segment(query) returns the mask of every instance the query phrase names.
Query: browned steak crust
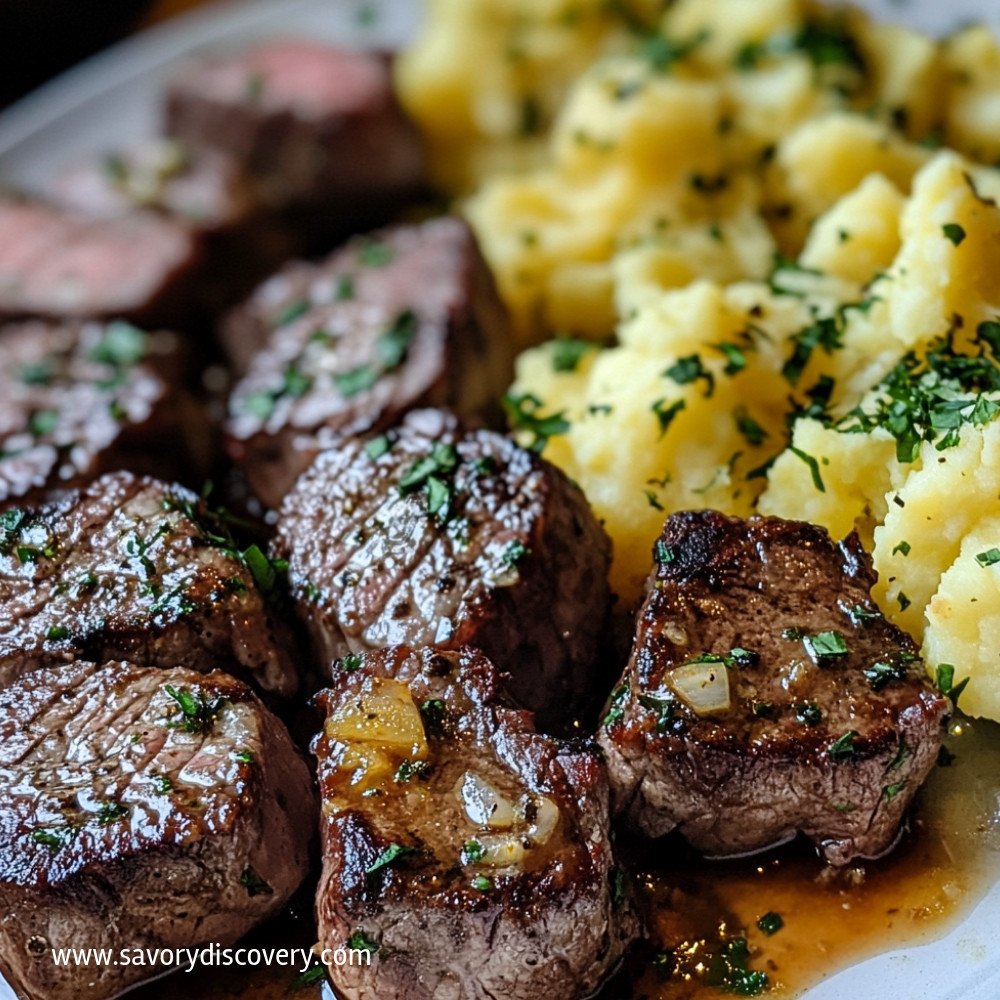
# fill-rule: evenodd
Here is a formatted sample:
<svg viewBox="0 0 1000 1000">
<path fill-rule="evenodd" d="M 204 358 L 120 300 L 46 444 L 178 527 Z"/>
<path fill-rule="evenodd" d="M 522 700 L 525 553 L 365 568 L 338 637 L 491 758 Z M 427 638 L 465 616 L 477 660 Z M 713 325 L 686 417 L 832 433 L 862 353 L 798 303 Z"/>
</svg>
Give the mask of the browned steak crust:
<svg viewBox="0 0 1000 1000">
<path fill-rule="evenodd" d="M 715 856 L 756 851 L 801 832 L 816 842 L 827 859 L 836 864 L 881 853 L 893 845 L 905 809 L 936 760 L 948 702 L 931 687 L 912 640 L 883 617 L 869 595 L 876 578 L 869 558 L 854 535 L 836 546 L 821 527 L 773 518 L 732 519 L 710 510 L 670 515 L 654 551 L 656 565 L 639 618 L 632 656 L 599 735 L 610 764 L 617 807 L 645 833 L 656 837 L 677 828 L 693 845 Z M 677 685 L 687 665 L 700 661 L 694 672 L 718 674 L 728 681 L 731 707 L 697 715 Z"/>
<path fill-rule="evenodd" d="M 612 680 L 602 659 L 610 599 L 607 577 L 611 544 L 579 490 L 549 463 L 493 431 L 465 431 L 454 418 L 438 410 L 413 411 L 397 430 L 384 437 L 354 440 L 319 457 L 281 507 L 272 555 L 288 561 L 290 589 L 321 667 L 349 654 L 396 644 L 450 648 L 477 645 L 511 676 L 511 691 L 520 704 L 537 712 L 541 728 L 566 727 L 592 702 L 603 700 Z"/>
<path fill-rule="evenodd" d="M 468 649 L 444 653 L 396 648 L 366 655 L 358 670 L 338 672 L 332 688 L 318 696 L 328 720 L 316 744 L 323 804 L 322 839 L 324 866 L 317 902 L 321 942 L 325 947 L 360 946 L 373 949 L 372 965 L 329 969 L 335 987 L 346 1000 L 486 1000 L 490 998 L 572 1000 L 595 991 L 638 929 L 611 847 L 605 768 L 590 743 L 565 744 L 536 733 L 527 714 L 504 706 L 497 673 L 481 653 Z M 383 742 L 382 725 L 395 729 L 392 743 Z"/>
<path fill-rule="evenodd" d="M 32 674 L 0 692 L 0 928 L 0 969 L 15 988 L 38 1000 L 102 1000 L 164 970 L 155 966 L 119 965 L 81 969 L 54 963 L 50 948 L 186 947 L 211 942 L 229 944 L 281 907 L 305 877 L 316 802 L 309 771 L 284 727 L 243 684 L 219 671 L 203 674 L 183 669 L 159 670 L 119 662 L 103 666 L 81 662 Z"/>
<path fill-rule="evenodd" d="M 206 669 L 206 661 L 251 677 L 264 690 L 285 696 L 295 693 L 298 681 L 292 639 L 259 587 L 272 569 L 262 554 L 243 556 L 209 519 L 205 505 L 190 491 L 149 478 L 120 473 L 103 476 L 81 491 L 72 491 L 39 508 L 13 508 L 0 515 L 0 689 L 28 671 L 82 657 L 100 661 L 124 657 L 152 665 Z"/>
<path fill-rule="evenodd" d="M 241 466 L 257 496 L 268 506 L 276 506 L 317 453 L 349 435 L 392 426 L 407 410 L 420 405 L 448 406 L 472 414 L 493 404 L 511 380 L 510 345 L 505 313 L 470 229 L 456 218 L 440 218 L 416 226 L 400 226 L 354 240 L 319 266 L 296 264 L 262 286 L 246 306 L 231 317 L 223 336 L 231 354 L 250 367 L 231 395 L 227 428 L 230 456 Z"/>
<path fill-rule="evenodd" d="M 39 502 L 47 489 L 78 486 L 104 472 L 121 469 L 176 478 L 187 456 L 181 418 L 181 400 L 168 379 L 171 369 L 180 368 L 178 338 L 168 333 L 148 334 L 124 322 L 55 324 L 32 321 L 0 327 L 0 507 Z"/>
</svg>

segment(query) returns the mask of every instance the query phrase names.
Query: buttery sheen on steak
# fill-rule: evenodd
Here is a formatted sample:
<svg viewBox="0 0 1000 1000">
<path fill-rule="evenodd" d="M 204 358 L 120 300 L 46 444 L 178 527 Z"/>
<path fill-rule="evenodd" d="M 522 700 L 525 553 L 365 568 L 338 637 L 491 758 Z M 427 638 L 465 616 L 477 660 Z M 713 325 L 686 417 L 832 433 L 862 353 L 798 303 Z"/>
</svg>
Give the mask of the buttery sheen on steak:
<svg viewBox="0 0 1000 1000">
<path fill-rule="evenodd" d="M 284 624 L 275 618 L 263 589 L 274 586 L 274 569 L 256 548 L 241 554 L 213 520 L 199 497 L 182 487 L 121 472 L 100 477 L 83 490 L 69 492 L 38 508 L 12 508 L 0 514 L 0 689 L 29 671 L 82 657 L 99 662 L 124 657 L 144 664 L 205 669 L 206 662 L 253 678 L 264 691 L 290 696 L 298 684 L 293 644 Z"/>
<path fill-rule="evenodd" d="M 127 663 L 96 664 L 81 661 L 32 674 L 0 692 L 0 970 L 14 988 L 36 1000 L 102 1000 L 166 970 L 162 967 L 135 965 L 56 966 L 50 948 L 178 948 L 210 943 L 229 944 L 282 907 L 308 872 L 308 848 L 315 819 L 315 799 L 309 771 L 285 729 L 244 684 L 223 673 L 152 669 Z"/>
<path fill-rule="evenodd" d="M 610 599 L 607 577 L 611 545 L 580 491 L 553 466 L 496 432 L 464 430 L 455 418 L 441 411 L 423 410 L 411 412 L 398 428 L 384 436 L 353 440 L 322 454 L 301 478 L 281 508 L 271 554 L 288 561 L 290 586 L 296 609 L 324 669 L 335 659 L 370 649 L 399 644 L 448 648 L 474 644 L 510 675 L 510 688 L 519 704 L 537 712 L 542 729 L 565 726 L 606 691 L 602 659 Z"/>
<path fill-rule="evenodd" d="M 226 431 L 230 456 L 240 465 L 256 495 L 268 506 L 275 507 L 319 450 L 336 445 L 344 436 L 392 426 L 407 410 L 420 405 L 448 406 L 467 414 L 489 407 L 501 395 L 510 379 L 510 349 L 506 315 L 470 229 L 458 219 L 441 217 L 416 226 L 400 226 L 355 239 L 319 265 L 294 264 L 267 283 L 228 322 L 222 337 L 232 357 L 250 367 L 231 395 Z"/>
<path fill-rule="evenodd" d="M 670 515 L 654 551 L 656 566 L 639 617 L 632 657 L 601 728 L 599 739 L 608 756 L 616 807 L 646 834 L 657 837 L 677 828 L 691 844 L 711 855 L 735 855 L 759 850 L 803 832 L 834 865 L 881 854 L 894 844 L 906 808 L 937 759 L 948 702 L 931 686 L 912 640 L 883 617 L 869 594 L 875 578 L 869 557 L 854 535 L 836 545 L 820 527 L 772 518 L 733 519 L 711 510 Z"/>
<path fill-rule="evenodd" d="M 180 473 L 186 453 L 178 399 L 163 369 L 177 366 L 178 339 L 168 333 L 148 334 L 124 322 L 50 324 L 38 320 L 0 327 L 0 507 L 38 502 L 46 489 L 74 487 L 106 471 L 121 469 L 173 477 Z"/>
<path fill-rule="evenodd" d="M 528 714 L 505 706 L 498 673 L 480 652 L 468 648 L 449 652 L 396 648 L 366 655 L 358 668 L 338 671 L 332 688 L 317 696 L 327 720 L 315 744 L 323 804 L 321 830 L 324 864 L 317 902 L 321 946 L 369 948 L 372 964 L 329 968 L 330 979 L 344 1000 L 574 1000 L 594 993 L 637 932 L 637 922 L 614 859 L 609 830 L 607 777 L 595 745 L 563 743 L 537 733 Z"/>
</svg>

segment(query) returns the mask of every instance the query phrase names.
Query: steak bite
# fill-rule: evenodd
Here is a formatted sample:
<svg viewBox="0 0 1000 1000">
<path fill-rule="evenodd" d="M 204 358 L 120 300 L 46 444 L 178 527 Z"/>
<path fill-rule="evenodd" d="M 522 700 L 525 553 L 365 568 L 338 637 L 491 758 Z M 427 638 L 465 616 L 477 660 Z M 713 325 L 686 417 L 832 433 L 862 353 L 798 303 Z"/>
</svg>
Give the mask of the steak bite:
<svg viewBox="0 0 1000 1000">
<path fill-rule="evenodd" d="M 538 713 L 541 728 L 568 726 L 607 692 L 601 657 L 611 597 L 607 580 L 611 544 L 578 488 L 546 461 L 493 431 L 464 431 L 454 417 L 437 410 L 411 412 L 398 429 L 382 437 L 354 440 L 321 455 L 300 479 L 280 510 L 272 555 L 288 562 L 291 594 L 320 664 L 368 650 L 398 644 L 447 648 L 475 645 L 510 675 L 510 691 L 519 704 Z"/>
<path fill-rule="evenodd" d="M 671 514 L 654 549 L 656 564 L 638 620 L 632 656 L 598 736 L 608 758 L 617 808 L 644 833 L 656 837 L 677 828 L 694 847 L 713 855 L 744 855 L 805 833 L 833 865 L 878 855 L 893 847 L 906 808 L 937 759 L 948 702 L 930 685 L 912 639 L 885 619 L 869 595 L 877 576 L 855 534 L 835 545 L 821 527 L 773 518 L 734 519 L 710 510 Z"/>
<path fill-rule="evenodd" d="M 217 150 L 233 156 L 256 181 L 263 201 L 277 207 L 306 203 L 323 204 L 337 201 L 349 210 L 370 197 L 375 201 L 415 189 L 423 177 L 423 155 L 419 132 L 403 112 L 394 94 L 388 58 L 376 54 L 347 51 L 309 40 L 271 40 L 250 49 L 208 56 L 188 64 L 173 80 L 167 93 L 166 132 L 192 147 Z"/>
<path fill-rule="evenodd" d="M 595 745 L 563 743 L 536 733 L 529 714 L 509 708 L 499 695 L 501 677 L 482 654 L 469 648 L 447 652 L 396 648 L 366 655 L 358 669 L 337 671 L 332 688 L 317 696 L 327 721 L 313 748 L 319 762 L 323 870 L 316 904 L 321 947 L 364 947 L 372 952 L 371 964 L 328 968 L 335 988 L 345 1000 L 466 1000 L 494 997 L 560 1000 L 588 996 L 598 988 L 638 929 L 610 841 L 606 774 Z"/>
<path fill-rule="evenodd" d="M 92 216 L 119 216 L 137 209 L 151 208 L 173 217 L 198 231 L 212 232 L 241 225 L 254 210 L 254 196 L 249 184 L 233 159 L 214 151 L 192 152 L 176 140 L 157 138 L 138 141 L 115 152 L 95 156 L 72 165 L 58 174 L 48 194 L 58 203 Z"/>
<path fill-rule="evenodd" d="M 95 664 L 79 661 L 23 678 L 0 693 L 0 885 L 0 970 L 18 993 L 39 1000 L 101 1000 L 164 972 L 163 967 L 114 963 L 85 970 L 54 964 L 51 948 L 181 948 L 209 943 L 230 944 L 284 905 L 306 874 L 316 803 L 309 770 L 282 725 L 241 682 L 219 671 L 202 674 L 183 669 L 157 670 L 126 663 Z"/>
<path fill-rule="evenodd" d="M 0 507 L 39 502 L 46 489 L 77 486 L 105 471 L 124 469 L 176 478 L 186 453 L 178 398 L 166 376 L 179 368 L 179 339 L 168 333 L 148 334 L 124 322 L 51 324 L 37 320 L 0 328 Z"/>
<path fill-rule="evenodd" d="M 265 341 L 231 395 L 227 428 L 230 455 L 243 469 L 255 494 L 274 508 L 317 453 L 347 436 L 392 426 L 407 410 L 420 405 L 447 406 L 468 414 L 489 406 L 504 390 L 511 377 L 511 355 L 506 316 L 470 229 L 456 218 L 443 218 L 412 226 L 402 226 L 356 239 L 319 266 L 296 265 L 261 287 L 250 303 L 231 318 L 223 338 L 231 354 L 241 361 Z"/>
<path fill-rule="evenodd" d="M 289 697 L 298 688 L 293 645 L 285 625 L 275 617 L 264 590 L 274 587 L 276 569 L 255 546 L 241 553 L 197 496 L 182 487 L 124 473 L 104 475 L 82 490 L 69 492 L 38 508 L 13 508 L 0 515 L 0 689 L 30 671 L 82 657 L 100 662 L 121 657 L 156 666 L 178 665 L 201 670 L 209 659 L 217 666 L 249 676 L 265 691 Z"/>
<path fill-rule="evenodd" d="M 0 197 L 0 318 L 45 317 L 56 319 L 123 318 L 153 326 L 170 325 L 190 311 L 201 255 L 194 235 L 185 227 L 152 212 L 135 212 L 111 218 L 94 218 L 42 202 Z"/>
</svg>

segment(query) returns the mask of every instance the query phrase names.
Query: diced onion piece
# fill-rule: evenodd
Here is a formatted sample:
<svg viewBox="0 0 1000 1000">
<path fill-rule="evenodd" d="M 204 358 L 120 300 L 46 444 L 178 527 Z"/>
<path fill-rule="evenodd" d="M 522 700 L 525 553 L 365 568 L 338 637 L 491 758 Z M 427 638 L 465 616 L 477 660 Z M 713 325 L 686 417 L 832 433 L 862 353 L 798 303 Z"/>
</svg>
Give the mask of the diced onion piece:
<svg viewBox="0 0 1000 1000">
<path fill-rule="evenodd" d="M 706 715 L 727 711 L 731 706 L 728 672 L 724 664 L 719 662 L 686 663 L 672 670 L 668 676 L 668 683 L 680 698 L 699 715 Z"/>
<path fill-rule="evenodd" d="M 494 829 L 510 829 L 515 823 L 515 813 L 512 804 L 484 779 L 472 772 L 466 771 L 455 786 L 455 791 L 469 820 L 477 826 L 487 826 Z"/>
<path fill-rule="evenodd" d="M 477 864 L 493 867 L 506 867 L 519 865 L 523 863 L 526 853 L 522 837 L 512 834 L 482 834 L 475 838 L 483 849 L 482 856 L 477 859 Z"/>
<path fill-rule="evenodd" d="M 544 844 L 552 835 L 555 830 L 559 820 L 559 808 L 552 800 L 545 796 L 538 795 L 523 798 L 519 804 L 519 812 L 528 824 L 527 835 L 533 844 L 537 845 Z"/>
<path fill-rule="evenodd" d="M 408 685 L 398 680 L 374 677 L 366 680 L 361 697 L 350 701 L 339 707 L 326 724 L 327 737 L 346 743 L 362 743 L 377 746 L 396 756 L 418 759 L 427 757 L 428 748 L 421 713 L 411 695 Z"/>
</svg>

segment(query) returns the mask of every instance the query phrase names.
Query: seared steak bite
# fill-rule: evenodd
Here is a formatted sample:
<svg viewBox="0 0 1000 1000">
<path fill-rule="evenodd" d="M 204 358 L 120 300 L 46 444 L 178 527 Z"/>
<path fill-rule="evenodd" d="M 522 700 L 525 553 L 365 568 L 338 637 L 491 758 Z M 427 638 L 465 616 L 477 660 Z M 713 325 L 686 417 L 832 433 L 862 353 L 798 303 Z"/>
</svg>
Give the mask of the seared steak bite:
<svg viewBox="0 0 1000 1000">
<path fill-rule="evenodd" d="M 274 587 L 275 568 L 255 546 L 241 554 L 193 492 L 152 479 L 119 473 L 102 476 L 83 490 L 69 492 L 38 508 L 12 508 L 0 515 L 0 689 L 27 672 L 80 657 L 101 661 L 123 657 L 155 666 L 179 665 L 204 670 L 206 662 L 250 676 L 264 691 L 291 696 L 298 686 L 293 647 L 283 622 L 275 619 L 262 588 Z"/>
<path fill-rule="evenodd" d="M 0 507 L 38 502 L 46 489 L 77 486 L 103 472 L 121 468 L 176 478 L 186 457 L 178 398 L 166 376 L 179 367 L 179 339 L 168 333 L 148 334 L 124 322 L 51 324 L 37 320 L 0 328 Z"/>
<path fill-rule="evenodd" d="M 398 648 L 367 654 L 357 668 L 338 670 L 332 688 L 317 696 L 328 717 L 315 746 L 321 787 L 323 871 L 316 904 L 321 946 L 370 948 L 372 964 L 328 969 L 335 988 L 345 1000 L 481 1000 L 485 998 L 572 1000 L 595 992 L 638 928 L 610 843 L 606 773 L 594 746 L 584 743 L 566 744 L 536 733 L 529 714 L 509 708 L 500 697 L 500 677 L 482 653 L 469 649 L 447 652 Z"/>
<path fill-rule="evenodd" d="M 172 81 L 167 96 L 167 133 L 195 148 L 216 149 L 234 157 L 255 180 L 265 201 L 278 207 L 297 203 L 357 202 L 365 196 L 388 196 L 414 188 L 422 180 L 423 158 L 420 136 L 395 99 L 388 59 L 377 54 L 354 52 L 307 40 L 272 40 L 245 50 L 208 56 L 186 65 Z"/>
<path fill-rule="evenodd" d="M 50 949 L 67 947 L 120 948 L 178 948 L 210 943 L 229 944 L 282 907 L 306 874 L 316 801 L 308 769 L 283 726 L 240 681 L 218 671 L 202 674 L 183 669 L 159 670 L 127 663 L 95 664 L 80 661 L 32 674 L 0 692 L 0 913 L 0 970 L 17 991 L 36 1000 L 101 1000 L 164 971 L 163 967 L 119 964 L 82 968 L 55 965 Z"/>
<path fill-rule="evenodd" d="M 301 478 L 281 508 L 271 554 L 288 562 L 290 589 L 320 664 L 370 649 L 399 644 L 450 648 L 474 644 L 510 674 L 510 689 L 519 704 L 537 712 L 542 728 L 567 726 L 611 685 L 604 682 L 601 658 L 610 600 L 607 578 L 611 544 L 580 491 L 553 466 L 496 432 L 463 430 L 455 418 L 440 411 L 426 410 L 411 412 L 399 428 L 385 436 L 354 440 L 321 455 Z"/>
<path fill-rule="evenodd" d="M 505 313 L 469 228 L 457 219 L 445 218 L 414 226 L 402 226 L 354 240 L 319 266 L 297 265 L 262 287 L 247 306 L 232 318 L 223 339 L 238 358 L 265 342 L 231 395 L 227 431 L 231 456 L 242 467 L 255 493 L 267 505 L 275 507 L 313 457 L 345 436 L 392 426 L 407 410 L 419 405 L 448 406 L 466 414 L 487 407 L 503 392 L 511 377 L 509 340 Z"/>
<path fill-rule="evenodd" d="M 199 271 L 199 252 L 195 238 L 185 227 L 151 212 L 136 212 L 112 218 L 94 218 L 38 201 L 0 197 L 0 319 L 36 316 L 58 319 L 87 318 L 125 318 L 150 325 L 168 325 L 189 312 L 194 292 L 193 285 Z"/>
<path fill-rule="evenodd" d="M 937 758 L 948 703 L 929 683 L 913 641 L 883 617 L 869 595 L 876 578 L 869 558 L 854 534 L 836 546 L 821 527 L 773 518 L 734 519 L 712 511 L 671 514 L 654 549 L 656 565 L 639 617 L 632 657 L 601 728 L 600 740 L 608 756 L 617 808 L 650 837 L 677 829 L 696 847 L 714 856 L 754 852 L 803 832 L 832 864 L 847 864 L 852 858 L 876 856 L 893 846 L 905 810 Z"/>
<path fill-rule="evenodd" d="M 252 213 L 254 206 L 252 190 L 233 159 L 214 151 L 192 152 L 177 140 L 158 138 L 139 141 L 117 151 L 95 156 L 71 166 L 57 176 L 49 195 L 61 204 L 92 216 L 118 216 L 137 209 L 153 208 L 176 218 L 196 230 L 213 231 L 239 225 Z"/>
</svg>

